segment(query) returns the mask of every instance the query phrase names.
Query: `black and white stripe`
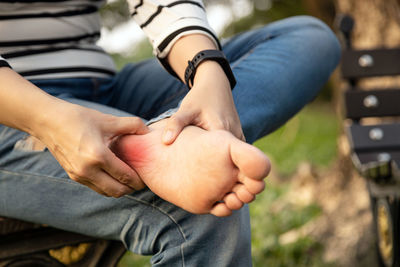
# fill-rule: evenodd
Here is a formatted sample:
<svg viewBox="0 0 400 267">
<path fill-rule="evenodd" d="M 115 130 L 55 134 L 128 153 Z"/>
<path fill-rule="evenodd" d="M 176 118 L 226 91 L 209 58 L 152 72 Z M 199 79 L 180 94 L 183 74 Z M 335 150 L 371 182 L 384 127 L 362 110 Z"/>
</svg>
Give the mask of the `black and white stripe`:
<svg viewBox="0 0 400 267">
<path fill-rule="evenodd" d="M 203 34 L 208 36 L 214 41 L 217 46 L 220 46 L 216 35 L 208 23 L 204 6 L 201 0 L 167 0 L 163 1 L 151 0 L 127 0 L 130 4 L 133 17 L 148 36 L 154 48 L 154 53 L 159 58 L 165 58 L 176 41 L 183 36 L 195 33 Z"/>
<path fill-rule="evenodd" d="M 100 48 L 96 44 L 100 34 L 101 24 L 98 9 L 106 0 L 2 0 L 0 4 L 0 55 L 0 66 L 6 66 L 10 64 L 13 69 L 28 78 L 36 79 L 43 78 L 78 77 L 104 77 L 115 74 L 115 67 L 110 57 Z M 154 48 L 154 52 L 160 60 L 166 57 L 174 43 L 182 36 L 194 33 L 199 33 L 209 36 L 219 46 L 217 37 L 207 22 L 204 6 L 201 0 L 128 0 L 134 18 L 148 36 Z"/>
<path fill-rule="evenodd" d="M 11 68 L 11 67 L 5 59 L 0 56 L 0 67 L 7 67 Z"/>
<path fill-rule="evenodd" d="M 99 10 L 96 6 L 89 6 L 81 9 L 64 11 L 58 12 L 52 12 L 32 13 L 28 13 L 5 15 L 0 15 L 0 20 L 10 20 L 16 19 L 37 18 L 52 18 L 65 17 L 83 15 L 95 13 Z"/>
<path fill-rule="evenodd" d="M 77 41 L 90 39 L 94 38 L 97 40 L 100 36 L 100 32 L 96 32 L 94 33 L 86 34 L 69 37 L 61 38 L 42 39 L 22 40 L 21 40 L 0 41 L 0 47 L 7 47 L 30 46 L 41 45 L 62 44 L 71 42 L 76 43 Z"/>
<path fill-rule="evenodd" d="M 71 74 L 75 77 L 106 77 L 115 74 L 115 67 L 111 58 L 101 50 L 97 49 L 74 47 L 65 48 L 53 48 L 33 50 L 23 51 L 3 54 L 3 56 L 10 64 L 10 65 L 22 75 L 29 79 L 46 78 L 57 78 L 66 77 Z M 29 65 L 25 63 L 29 61 Z"/>
<path fill-rule="evenodd" d="M 68 0 L 63 1 L 57 0 L 18 0 L 14 1 L 0 1 L 0 52 L 3 58 L 19 73 L 29 79 L 72 77 L 107 77 L 115 73 L 115 66 L 112 60 L 96 43 L 100 36 L 100 20 L 98 9 L 104 1 L 82 0 Z"/>
<path fill-rule="evenodd" d="M 142 28 L 143 28 L 149 25 L 156 17 L 160 15 L 163 9 L 170 8 L 179 5 L 187 4 L 192 5 L 194 5 L 204 10 L 204 9 L 203 5 L 198 2 L 194 1 L 176 1 L 166 5 L 160 5 L 158 6 L 156 11 L 144 22 L 139 26 Z M 137 12 L 135 10 L 132 14 L 132 16 L 138 15 L 137 14 Z M 139 7 L 140 5 L 136 6 Z"/>
</svg>

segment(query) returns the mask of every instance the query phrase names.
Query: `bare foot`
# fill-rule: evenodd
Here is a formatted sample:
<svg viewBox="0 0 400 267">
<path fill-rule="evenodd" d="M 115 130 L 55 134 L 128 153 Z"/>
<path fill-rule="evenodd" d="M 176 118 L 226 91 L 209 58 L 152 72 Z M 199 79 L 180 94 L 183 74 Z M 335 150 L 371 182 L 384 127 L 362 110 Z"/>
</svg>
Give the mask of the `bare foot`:
<svg viewBox="0 0 400 267">
<path fill-rule="evenodd" d="M 172 145 L 167 146 L 161 143 L 161 137 L 164 120 L 151 125 L 152 131 L 145 135 L 127 135 L 119 138 L 112 146 L 113 151 L 122 159 L 135 169 L 147 186 L 156 194 L 162 198 L 190 212 L 198 214 L 209 213 L 219 216 L 229 216 L 233 210 L 240 209 L 244 203 L 248 203 L 254 200 L 255 195 L 263 191 L 265 185 L 263 180 L 269 172 L 270 166 L 268 158 L 259 150 L 253 146 L 239 140 L 227 131 L 206 131 L 200 128 L 192 126 L 186 127 Z"/>
</svg>

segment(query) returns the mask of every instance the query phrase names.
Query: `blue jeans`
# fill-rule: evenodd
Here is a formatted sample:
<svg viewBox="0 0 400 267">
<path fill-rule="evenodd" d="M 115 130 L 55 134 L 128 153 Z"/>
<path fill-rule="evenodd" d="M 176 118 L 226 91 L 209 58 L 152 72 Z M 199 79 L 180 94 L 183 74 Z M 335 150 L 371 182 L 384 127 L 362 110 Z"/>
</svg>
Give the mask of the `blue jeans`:
<svg viewBox="0 0 400 267">
<path fill-rule="evenodd" d="M 151 262 L 155 266 L 251 266 L 251 245 L 249 215 L 247 205 L 226 218 L 218 218 L 211 215 L 193 215 L 163 200 L 148 190 L 142 190 L 118 199 L 104 197 L 70 179 L 48 150 L 37 151 L 20 145 L 28 137 L 26 133 L 0 125 L 0 215 L 53 226 L 59 228 L 102 238 L 121 240 L 129 250 L 139 254 L 153 255 Z M 279 127 L 315 97 L 321 87 L 327 80 L 339 61 L 340 49 L 337 39 L 327 26 L 316 19 L 304 16 L 291 18 L 270 24 L 262 28 L 240 34 L 225 43 L 223 49 L 229 59 L 238 82 L 232 93 L 247 141 L 251 143 Z M 32 82 L 52 95 L 114 115 L 135 115 L 147 120 L 164 116 L 175 109 L 188 91 L 185 86 L 165 72 L 155 60 L 128 65 L 114 77 L 109 79 L 81 79 L 37 80 Z"/>
</svg>

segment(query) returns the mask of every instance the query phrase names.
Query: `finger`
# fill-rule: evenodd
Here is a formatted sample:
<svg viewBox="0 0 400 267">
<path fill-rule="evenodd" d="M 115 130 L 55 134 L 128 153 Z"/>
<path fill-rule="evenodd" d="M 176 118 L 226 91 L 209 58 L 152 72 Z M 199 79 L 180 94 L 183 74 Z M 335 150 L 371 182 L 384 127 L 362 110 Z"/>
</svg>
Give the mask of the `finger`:
<svg viewBox="0 0 400 267">
<path fill-rule="evenodd" d="M 234 129 L 230 130 L 233 135 L 240 140 L 245 142 L 246 141 L 245 137 L 241 128 L 239 129 Z"/>
<path fill-rule="evenodd" d="M 149 129 L 139 117 L 118 117 L 112 124 L 111 129 L 107 129 L 112 131 L 116 137 L 118 135 L 129 134 L 145 134 L 149 132 Z"/>
<path fill-rule="evenodd" d="M 118 198 L 131 193 L 135 191 L 130 187 L 119 182 L 105 172 L 103 171 L 99 171 L 96 175 L 94 180 L 91 180 L 92 185 L 93 184 L 101 190 L 105 192 L 107 196 Z"/>
<path fill-rule="evenodd" d="M 99 194 L 103 195 L 104 196 L 108 196 L 105 192 L 99 189 L 98 187 L 91 183 L 84 180 L 79 180 L 81 181 L 76 181 L 79 183 L 88 187 Z"/>
<path fill-rule="evenodd" d="M 229 131 L 237 138 L 243 141 L 245 141 L 245 139 L 242 127 L 240 122 L 230 124 Z"/>
<path fill-rule="evenodd" d="M 110 197 L 114 197 L 118 198 L 124 195 L 132 193 L 135 190 L 121 183 L 114 179 L 105 172 L 100 170 L 92 173 L 91 177 L 85 178 L 72 179 L 82 184 L 87 186 L 98 193 Z"/>
<path fill-rule="evenodd" d="M 240 130 L 239 139 L 243 141 L 244 142 L 246 142 L 246 139 L 242 130 Z"/>
<path fill-rule="evenodd" d="M 107 172 L 111 177 L 117 180 L 121 183 L 130 187 L 134 189 L 139 190 L 145 187 L 145 185 L 135 170 L 128 165 L 112 153 L 111 150 L 108 150 L 105 155 L 105 160 L 102 166 L 103 170 Z"/>
<path fill-rule="evenodd" d="M 195 116 L 194 114 L 185 114 L 184 116 L 182 112 L 179 113 L 177 113 L 172 116 L 167 120 L 167 124 L 164 129 L 162 137 L 162 140 L 164 144 L 168 145 L 173 143 L 184 127 L 190 124 Z"/>
</svg>

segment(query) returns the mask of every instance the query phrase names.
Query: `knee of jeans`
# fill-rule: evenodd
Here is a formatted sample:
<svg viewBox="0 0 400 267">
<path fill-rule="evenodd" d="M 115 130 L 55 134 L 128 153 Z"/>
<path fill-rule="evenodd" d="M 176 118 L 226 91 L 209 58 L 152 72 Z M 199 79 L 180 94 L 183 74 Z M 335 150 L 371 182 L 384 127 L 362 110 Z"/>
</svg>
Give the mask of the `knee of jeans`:
<svg viewBox="0 0 400 267">
<path fill-rule="evenodd" d="M 309 41 L 312 45 L 312 49 L 319 52 L 326 64 L 330 65 L 334 68 L 338 63 L 340 59 L 341 53 L 341 46 L 338 39 L 334 33 L 324 22 L 317 18 L 309 16 L 300 16 L 292 18 L 297 21 L 294 23 L 298 26 L 299 34 L 304 35 Z"/>
<path fill-rule="evenodd" d="M 33 136 L 28 136 L 17 141 L 14 146 L 14 150 L 25 151 L 45 151 L 46 149 L 46 147 L 40 140 Z"/>
</svg>

